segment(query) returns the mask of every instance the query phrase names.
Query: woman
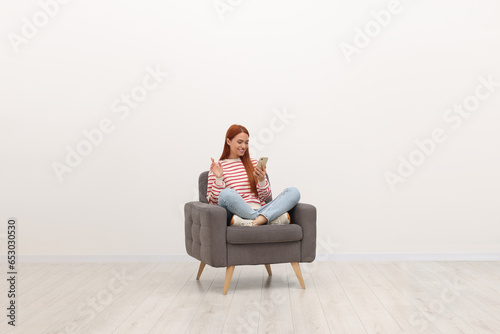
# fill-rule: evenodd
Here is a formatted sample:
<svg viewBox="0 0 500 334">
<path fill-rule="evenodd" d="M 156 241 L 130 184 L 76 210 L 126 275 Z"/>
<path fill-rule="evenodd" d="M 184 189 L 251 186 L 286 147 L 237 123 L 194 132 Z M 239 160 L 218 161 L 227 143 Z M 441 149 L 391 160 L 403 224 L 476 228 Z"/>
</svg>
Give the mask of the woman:
<svg viewBox="0 0 500 334">
<path fill-rule="evenodd" d="M 293 187 L 287 188 L 273 200 L 266 204 L 265 200 L 271 197 L 271 188 L 266 176 L 266 167 L 257 168 L 257 160 L 250 158 L 248 151 L 249 133 L 244 126 L 233 124 L 227 130 L 223 152 L 217 164 L 212 157 L 212 161 L 208 178 L 207 195 L 208 202 L 225 208 L 232 217 L 230 225 L 241 226 L 254 226 L 266 224 L 290 224 L 290 217 L 287 211 L 291 210 L 300 200 L 300 194 L 297 188 Z"/>
</svg>

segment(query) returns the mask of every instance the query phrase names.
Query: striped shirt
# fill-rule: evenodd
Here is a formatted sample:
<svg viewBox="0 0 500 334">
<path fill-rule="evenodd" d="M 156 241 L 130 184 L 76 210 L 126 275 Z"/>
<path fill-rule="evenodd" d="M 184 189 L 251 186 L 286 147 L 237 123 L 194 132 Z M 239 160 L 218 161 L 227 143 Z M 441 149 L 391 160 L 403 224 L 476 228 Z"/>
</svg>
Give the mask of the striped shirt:
<svg viewBox="0 0 500 334">
<path fill-rule="evenodd" d="M 235 159 L 225 159 L 220 161 L 223 171 L 223 177 L 219 179 L 210 171 L 208 176 L 207 195 L 208 203 L 217 205 L 220 191 L 226 188 L 231 188 L 237 191 L 240 195 L 252 208 L 257 209 L 266 204 L 265 200 L 271 196 L 271 189 L 267 177 L 263 182 L 258 182 L 257 186 L 258 198 L 251 192 L 250 185 L 245 168 L 239 157 Z M 252 158 L 251 160 L 255 169 L 257 165 L 257 160 Z"/>
</svg>

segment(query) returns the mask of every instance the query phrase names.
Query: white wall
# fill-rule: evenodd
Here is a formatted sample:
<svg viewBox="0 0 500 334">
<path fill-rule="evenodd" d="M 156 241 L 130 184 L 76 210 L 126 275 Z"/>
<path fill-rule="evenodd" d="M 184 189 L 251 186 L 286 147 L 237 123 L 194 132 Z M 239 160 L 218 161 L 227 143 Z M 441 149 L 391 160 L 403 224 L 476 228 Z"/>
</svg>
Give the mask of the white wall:
<svg viewBox="0 0 500 334">
<path fill-rule="evenodd" d="M 19 253 L 32 256 L 92 255 L 185 255 L 182 204 L 196 198 L 197 176 L 221 155 L 225 131 L 234 122 L 248 127 L 254 157 L 269 156 L 268 170 L 275 195 L 288 186 L 298 186 L 304 202 L 316 205 L 318 212 L 318 253 L 500 253 L 500 113 L 500 26 L 498 1 L 375 1 L 219 1 L 219 13 L 211 1 L 70 1 L 55 8 L 53 1 L 43 0 L 53 17 L 43 14 L 38 0 L 0 3 L 0 65 L 1 117 L 0 212 L 2 240 L 4 244 L 7 217 L 17 217 L 19 226 Z M 81 131 L 97 128 L 102 121 L 111 129 L 77 165 L 58 179 L 52 165 L 65 163 L 69 148 L 75 149 L 86 140 Z M 400 157 L 418 159 L 416 140 L 427 140 L 441 128 L 440 141 L 429 156 L 391 188 L 384 173 L 398 173 Z M 147 72 L 158 69 L 170 75 L 145 82 L 153 87 L 134 110 L 120 102 L 122 94 L 139 94 Z M 393 9 L 390 21 L 382 29 L 370 12 Z M 447 113 L 450 107 L 470 102 L 470 118 Z M 364 47 L 358 29 L 375 29 Z M 349 58 L 341 50 L 348 44 L 360 47 Z M 498 83 L 487 91 L 479 77 Z M 24 18 L 41 26 L 30 29 Z"/>
</svg>

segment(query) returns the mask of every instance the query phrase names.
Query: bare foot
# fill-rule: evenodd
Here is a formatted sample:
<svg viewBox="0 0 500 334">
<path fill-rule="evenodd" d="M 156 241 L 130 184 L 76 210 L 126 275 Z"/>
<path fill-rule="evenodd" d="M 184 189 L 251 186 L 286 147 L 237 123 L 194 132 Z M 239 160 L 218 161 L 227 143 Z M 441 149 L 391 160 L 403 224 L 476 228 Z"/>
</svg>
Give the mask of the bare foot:
<svg viewBox="0 0 500 334">
<path fill-rule="evenodd" d="M 262 225 L 266 223 L 267 222 L 267 218 L 265 216 L 261 215 L 259 215 L 252 223 L 255 225 Z"/>
</svg>

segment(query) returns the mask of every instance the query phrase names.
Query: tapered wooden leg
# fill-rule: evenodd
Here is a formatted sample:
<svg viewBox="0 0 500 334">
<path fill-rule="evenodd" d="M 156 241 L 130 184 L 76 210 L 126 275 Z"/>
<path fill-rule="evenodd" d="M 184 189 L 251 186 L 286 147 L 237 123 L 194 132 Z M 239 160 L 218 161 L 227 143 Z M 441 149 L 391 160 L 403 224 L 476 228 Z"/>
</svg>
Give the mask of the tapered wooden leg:
<svg viewBox="0 0 500 334">
<path fill-rule="evenodd" d="M 270 264 L 265 264 L 265 267 L 267 271 L 269 276 L 273 275 L 272 274 L 272 273 L 271 269 Z"/>
<path fill-rule="evenodd" d="M 228 266 L 227 268 L 226 266 L 226 271 L 225 280 L 224 284 L 223 295 L 226 295 L 229 288 L 229 287 L 232 277 L 235 267 L 236 266 Z"/>
<path fill-rule="evenodd" d="M 297 277 L 302 288 L 303 289 L 305 289 L 305 285 L 303 279 L 300 267 L 298 262 L 292 262 L 291 264 Z"/>
<path fill-rule="evenodd" d="M 196 280 L 200 280 L 199 279 L 205 266 L 205 263 L 204 262 L 200 262 L 200 264 L 198 272 L 196 279 Z"/>
</svg>

